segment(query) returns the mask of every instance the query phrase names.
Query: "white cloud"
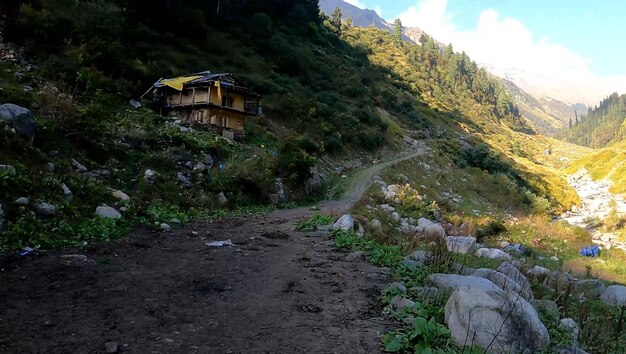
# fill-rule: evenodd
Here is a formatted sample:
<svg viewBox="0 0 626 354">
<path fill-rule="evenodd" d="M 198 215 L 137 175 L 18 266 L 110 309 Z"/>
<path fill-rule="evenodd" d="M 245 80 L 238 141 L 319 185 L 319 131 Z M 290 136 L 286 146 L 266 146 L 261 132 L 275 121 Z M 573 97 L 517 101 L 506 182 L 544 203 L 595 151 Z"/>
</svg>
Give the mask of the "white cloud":
<svg viewBox="0 0 626 354">
<path fill-rule="evenodd" d="M 492 72 L 501 76 L 507 76 L 523 88 L 536 94 L 548 96 L 568 102 L 582 102 L 594 105 L 602 98 L 614 91 L 626 92 L 626 75 L 618 77 L 599 77 L 590 70 L 590 59 L 584 57 L 559 44 L 553 43 L 547 38 L 536 38 L 524 24 L 514 18 L 502 17 L 495 10 L 489 9 L 483 10 L 480 14 L 476 28 L 468 30 L 460 30 L 454 25 L 453 16 L 447 11 L 447 0 L 422 0 L 409 8 L 398 16 L 405 26 L 419 27 L 439 41 L 445 43 L 451 43 L 457 52 L 464 51 L 476 62 L 490 68 Z"/>
<path fill-rule="evenodd" d="M 366 5 L 359 0 L 346 0 L 344 1 L 359 8 L 364 9 L 366 8 Z"/>
</svg>

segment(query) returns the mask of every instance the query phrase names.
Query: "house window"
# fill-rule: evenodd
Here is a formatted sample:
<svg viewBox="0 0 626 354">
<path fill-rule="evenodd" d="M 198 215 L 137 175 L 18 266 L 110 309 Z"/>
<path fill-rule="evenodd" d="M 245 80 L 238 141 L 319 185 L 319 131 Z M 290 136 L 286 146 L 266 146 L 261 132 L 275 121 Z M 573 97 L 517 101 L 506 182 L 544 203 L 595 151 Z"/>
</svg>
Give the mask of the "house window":
<svg viewBox="0 0 626 354">
<path fill-rule="evenodd" d="M 234 105 L 234 97 L 230 96 L 223 95 L 222 98 L 222 106 L 229 107 L 231 107 L 231 109 Z"/>
</svg>

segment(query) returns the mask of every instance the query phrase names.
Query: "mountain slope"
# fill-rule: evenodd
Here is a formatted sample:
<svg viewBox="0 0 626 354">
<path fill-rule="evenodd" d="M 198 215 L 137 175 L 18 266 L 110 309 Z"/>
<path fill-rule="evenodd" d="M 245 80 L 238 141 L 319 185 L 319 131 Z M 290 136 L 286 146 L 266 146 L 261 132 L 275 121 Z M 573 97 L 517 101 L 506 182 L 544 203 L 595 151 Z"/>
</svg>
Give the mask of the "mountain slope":
<svg viewBox="0 0 626 354">
<path fill-rule="evenodd" d="M 589 111 L 587 116 L 581 118 L 576 126 L 569 131 L 569 141 L 582 145 L 594 147 L 603 147 L 609 144 L 619 142 L 626 139 L 626 94 L 619 96 L 616 92 L 605 99 L 597 106 Z"/>
</svg>

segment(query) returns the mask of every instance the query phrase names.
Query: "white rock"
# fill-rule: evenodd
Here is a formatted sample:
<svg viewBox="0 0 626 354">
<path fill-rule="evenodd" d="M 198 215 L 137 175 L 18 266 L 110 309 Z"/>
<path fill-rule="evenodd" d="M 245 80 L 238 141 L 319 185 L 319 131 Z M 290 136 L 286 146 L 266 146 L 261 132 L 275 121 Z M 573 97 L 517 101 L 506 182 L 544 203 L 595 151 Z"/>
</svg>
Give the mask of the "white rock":
<svg viewBox="0 0 626 354">
<path fill-rule="evenodd" d="M 72 202 L 73 200 L 73 194 L 70 189 L 69 189 L 65 183 L 64 182 L 61 186 L 63 192 L 64 198 L 67 200 L 65 201 Z"/>
<path fill-rule="evenodd" d="M 503 251 L 498 249 L 488 248 L 481 248 L 477 250 L 475 254 L 477 257 L 493 259 L 507 260 L 511 260 L 512 258 L 510 255 Z"/>
<path fill-rule="evenodd" d="M 225 206 L 224 205 L 229 202 L 228 201 L 224 193 L 225 192 L 220 192 L 217 197 L 218 204 L 221 206 Z"/>
<path fill-rule="evenodd" d="M 165 232 L 167 232 L 171 230 L 170 224 L 169 226 L 167 223 L 161 223 L 160 225 L 160 229 Z"/>
<path fill-rule="evenodd" d="M 383 227 L 381 222 L 377 219 L 373 219 L 369 224 L 369 228 L 374 232 L 377 232 L 382 231 Z"/>
<path fill-rule="evenodd" d="M 5 174 L 5 173 L 12 176 L 16 175 L 16 170 L 13 166 L 0 164 L 0 174 Z"/>
<path fill-rule="evenodd" d="M 524 276 L 512 262 L 503 262 L 496 270 L 501 273 L 502 273 L 520 285 L 523 290 L 524 288 L 524 292 L 530 296 L 524 298 L 528 299 L 526 300 L 532 299 L 533 295 L 531 285 L 527 278 Z"/>
<path fill-rule="evenodd" d="M 399 222 L 401 218 L 401 217 L 398 212 L 393 212 L 391 215 L 392 219 L 396 222 Z"/>
<path fill-rule="evenodd" d="M 14 201 L 14 204 L 24 206 L 29 204 L 29 199 L 26 197 L 21 197 Z"/>
<path fill-rule="evenodd" d="M 622 306 L 626 305 L 626 287 L 619 285 L 613 285 L 606 288 L 606 289 L 602 294 L 600 298 L 603 302 L 613 306 Z"/>
<path fill-rule="evenodd" d="M 527 269 L 526 274 L 536 279 L 540 280 L 544 279 L 550 274 L 550 270 L 546 268 L 539 266 L 534 266 L 528 270 Z"/>
<path fill-rule="evenodd" d="M 122 217 L 122 215 L 115 209 L 111 207 L 107 206 L 100 206 L 96 208 L 95 215 L 105 218 L 112 219 L 118 219 Z"/>
<path fill-rule="evenodd" d="M 491 353 L 533 353 L 547 349 L 550 339 L 548 331 L 540 320 L 536 311 L 526 300 L 510 294 L 494 285 L 495 290 L 478 287 L 463 287 L 456 290 L 448 300 L 445 307 L 445 321 L 451 332 L 451 337 L 457 345 L 464 346 L 468 340 Z"/>
<path fill-rule="evenodd" d="M 473 252 L 476 242 L 476 237 L 454 236 L 450 236 L 446 238 L 446 245 L 449 252 L 461 254 L 465 254 Z"/>
<path fill-rule="evenodd" d="M 333 225 L 333 230 L 341 230 L 348 231 L 353 230 L 354 226 L 354 220 L 352 216 L 348 214 L 343 214 Z"/>
<path fill-rule="evenodd" d="M 123 201 L 127 201 L 130 200 L 130 197 L 125 193 L 119 190 L 111 189 L 110 188 L 111 195 L 116 198 Z"/>
<path fill-rule="evenodd" d="M 87 167 L 86 167 L 77 161 L 78 160 L 72 159 L 71 162 L 72 166 L 76 168 L 78 171 L 83 172 L 88 171 Z"/>
<path fill-rule="evenodd" d="M 418 250 L 405 257 L 405 259 L 415 261 L 421 264 L 425 264 L 426 263 L 431 259 L 432 255 L 432 254 L 426 251 Z"/>
<path fill-rule="evenodd" d="M 391 301 L 390 304 L 391 308 L 397 311 L 398 311 L 405 308 L 411 308 L 415 307 L 416 303 L 411 300 L 404 297 L 399 296 L 395 296 Z"/>
</svg>

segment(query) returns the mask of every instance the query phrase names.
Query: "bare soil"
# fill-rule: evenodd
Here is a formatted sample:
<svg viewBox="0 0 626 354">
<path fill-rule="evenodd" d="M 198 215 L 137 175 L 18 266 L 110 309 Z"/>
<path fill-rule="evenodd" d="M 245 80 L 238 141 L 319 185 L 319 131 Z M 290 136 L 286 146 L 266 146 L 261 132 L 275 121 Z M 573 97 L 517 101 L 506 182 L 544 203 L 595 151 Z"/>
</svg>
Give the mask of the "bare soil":
<svg viewBox="0 0 626 354">
<path fill-rule="evenodd" d="M 380 353 L 379 336 L 390 328 L 380 316 L 381 310 L 378 297 L 387 280 L 384 270 L 360 261 L 344 262 L 345 252 L 335 249 L 328 233 L 302 233 L 293 231 L 295 220 L 284 219 L 279 212 L 272 215 L 230 218 L 209 224 L 199 223 L 166 233 L 140 228 L 118 244 L 96 248 L 85 255 L 96 262 L 62 256 L 77 253 L 68 250 L 8 263 L 0 274 L 0 353 L 105 353 L 105 342 L 117 342 L 121 353 Z M 235 247 L 208 248 L 206 242 L 231 239 Z"/>
<path fill-rule="evenodd" d="M 30 256 L 0 260 L 0 353 L 106 353 L 106 343 L 116 342 L 121 353 L 381 353 L 380 336 L 397 325 L 381 318 L 380 291 L 389 281 L 386 270 L 361 261 L 345 262 L 347 253 L 335 248 L 328 232 L 301 233 L 293 230 L 298 221 L 314 213 L 305 207 L 261 215 L 225 219 L 210 223 L 196 223 L 165 233 L 145 227 L 136 229 L 125 239 L 113 244 L 96 247 L 86 252 L 62 250 Z M 413 153 L 357 172 L 342 201 L 321 202 L 321 213 L 338 214 L 346 211 L 361 197 L 375 174 L 396 163 L 425 153 L 425 148 Z M 235 246 L 210 247 L 205 243 L 230 239 Z"/>
</svg>

